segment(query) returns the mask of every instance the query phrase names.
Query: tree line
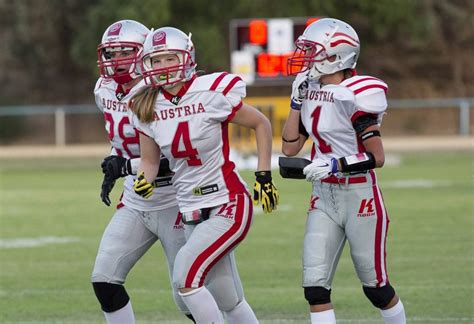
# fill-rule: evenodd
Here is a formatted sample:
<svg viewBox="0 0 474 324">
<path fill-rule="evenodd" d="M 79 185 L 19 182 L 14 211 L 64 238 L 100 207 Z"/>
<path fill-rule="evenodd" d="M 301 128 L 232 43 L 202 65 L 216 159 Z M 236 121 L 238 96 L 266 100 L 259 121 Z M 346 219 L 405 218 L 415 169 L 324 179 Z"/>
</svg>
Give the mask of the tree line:
<svg viewBox="0 0 474 324">
<path fill-rule="evenodd" d="M 109 0 L 0 0 L 0 79 L 2 86 L 0 93 L 0 105 L 52 103 L 93 103 L 91 92 L 98 74 L 96 65 L 97 55 L 96 50 L 105 29 L 113 22 L 122 19 L 134 19 L 150 27 L 173 26 L 193 34 L 199 68 L 208 71 L 229 70 L 228 28 L 230 20 L 236 18 L 255 18 L 329 16 L 345 20 L 357 30 L 363 47 L 358 67 L 368 74 L 373 74 L 385 79 L 391 85 L 392 97 L 473 96 L 474 76 L 467 71 L 474 71 L 472 56 L 474 44 L 474 2 L 469 0 L 325 0 L 300 1 L 256 0 L 222 1 L 218 0 L 143 0 L 137 1 Z"/>
</svg>

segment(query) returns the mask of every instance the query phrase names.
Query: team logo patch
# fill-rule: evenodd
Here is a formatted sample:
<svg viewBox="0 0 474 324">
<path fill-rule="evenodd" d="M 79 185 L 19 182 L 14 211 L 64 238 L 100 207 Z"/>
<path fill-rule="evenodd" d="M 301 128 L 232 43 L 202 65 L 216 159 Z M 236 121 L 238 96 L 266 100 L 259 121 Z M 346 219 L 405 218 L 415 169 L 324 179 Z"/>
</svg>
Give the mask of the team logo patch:
<svg viewBox="0 0 474 324">
<path fill-rule="evenodd" d="M 163 45 L 166 44 L 166 33 L 161 31 L 153 35 L 152 45 L 155 46 L 159 45 Z"/>
<path fill-rule="evenodd" d="M 228 219 L 233 219 L 235 214 L 236 207 L 236 203 L 227 203 L 223 205 L 222 206 L 216 214 L 217 217 L 222 217 Z"/>
<path fill-rule="evenodd" d="M 309 211 L 316 210 L 317 208 L 316 203 L 320 198 L 321 197 L 315 196 L 311 196 L 310 202 L 310 206 Z"/>
<path fill-rule="evenodd" d="M 362 199 L 359 209 L 358 214 L 357 212 L 357 217 L 367 217 L 374 216 L 375 214 L 374 206 L 373 205 L 374 199 L 372 198 L 370 199 Z"/>
<path fill-rule="evenodd" d="M 177 217 L 174 224 L 173 228 L 176 230 L 182 230 L 184 229 L 184 225 L 182 221 L 182 214 L 179 212 L 177 215 Z"/>
<path fill-rule="evenodd" d="M 121 23 L 117 23 L 113 25 L 112 25 L 109 30 L 107 35 L 110 36 L 115 36 L 119 35 L 120 31 L 122 27 L 122 25 Z"/>
</svg>

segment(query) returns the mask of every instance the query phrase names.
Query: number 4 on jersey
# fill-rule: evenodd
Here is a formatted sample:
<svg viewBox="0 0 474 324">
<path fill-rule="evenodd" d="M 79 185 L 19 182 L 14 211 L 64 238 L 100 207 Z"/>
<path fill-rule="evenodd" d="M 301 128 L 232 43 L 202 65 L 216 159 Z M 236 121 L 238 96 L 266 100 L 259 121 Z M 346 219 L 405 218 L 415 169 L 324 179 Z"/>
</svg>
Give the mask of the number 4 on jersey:
<svg viewBox="0 0 474 324">
<path fill-rule="evenodd" d="M 178 158 L 187 158 L 187 162 L 188 166 L 198 166 L 202 165 L 201 160 L 197 158 L 198 154 L 197 149 L 193 148 L 190 139 L 188 121 L 179 123 L 174 137 L 172 142 L 171 151 L 173 157 Z M 179 148 L 181 141 L 185 149 L 180 151 Z"/>
</svg>

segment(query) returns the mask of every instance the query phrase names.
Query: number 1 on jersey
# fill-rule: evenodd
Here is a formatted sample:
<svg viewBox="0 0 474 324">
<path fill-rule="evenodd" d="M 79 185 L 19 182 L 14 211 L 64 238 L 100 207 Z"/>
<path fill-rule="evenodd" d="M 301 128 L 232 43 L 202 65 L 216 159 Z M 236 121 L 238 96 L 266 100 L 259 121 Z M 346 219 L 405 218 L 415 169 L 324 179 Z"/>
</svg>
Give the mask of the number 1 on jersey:
<svg viewBox="0 0 474 324">
<path fill-rule="evenodd" d="M 178 158 L 188 158 L 187 161 L 188 166 L 198 166 L 202 165 L 202 161 L 196 157 L 199 155 L 197 149 L 193 148 L 190 139 L 188 121 L 179 123 L 174 137 L 172 142 L 171 151 L 173 157 Z M 181 138 L 185 150 L 179 150 L 179 145 L 181 142 Z"/>
<path fill-rule="evenodd" d="M 326 143 L 321 137 L 318 132 L 317 128 L 319 121 L 322 106 L 317 106 L 313 112 L 312 112 L 311 116 L 313 119 L 312 127 L 312 131 L 318 142 L 318 146 L 320 150 L 321 153 L 328 153 L 332 152 L 332 150 L 331 146 Z"/>
</svg>

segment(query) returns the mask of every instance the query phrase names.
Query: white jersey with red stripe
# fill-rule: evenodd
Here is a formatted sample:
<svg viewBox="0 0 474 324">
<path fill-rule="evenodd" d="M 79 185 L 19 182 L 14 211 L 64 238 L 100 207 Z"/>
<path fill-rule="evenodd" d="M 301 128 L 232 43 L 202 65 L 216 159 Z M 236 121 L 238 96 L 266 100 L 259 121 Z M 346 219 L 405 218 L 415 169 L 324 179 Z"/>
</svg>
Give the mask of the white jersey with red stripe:
<svg viewBox="0 0 474 324">
<path fill-rule="evenodd" d="M 387 107 L 386 92 L 388 87 L 384 82 L 376 78 L 368 76 L 354 76 L 337 85 L 322 85 L 317 82 L 309 82 L 308 91 L 301 110 L 301 120 L 308 134 L 314 142 L 312 155 L 312 159 L 319 158 L 327 160 L 355 154 L 364 151 L 362 144 L 356 133 L 352 124 L 354 120 L 363 115 L 368 114 L 375 116 L 380 124 Z"/>
<path fill-rule="evenodd" d="M 154 139 L 170 162 L 170 167 L 175 173 L 173 181 L 177 191 L 177 198 L 181 213 L 203 208 L 217 206 L 229 202 L 236 193 L 247 192 L 245 184 L 235 169 L 234 163 L 229 160 L 228 124 L 236 112 L 242 105 L 242 99 L 246 94 L 246 85 L 238 76 L 222 72 L 196 77 L 187 82 L 175 97 L 164 90 L 159 92 L 155 106 L 154 121 L 148 124 L 142 123 L 134 116 L 132 120 L 133 125 L 146 135 Z"/>
<path fill-rule="evenodd" d="M 99 78 L 95 87 L 94 92 L 96 104 L 100 111 L 104 114 L 105 126 L 112 149 L 111 154 L 121 156 L 128 159 L 133 158 L 139 158 L 140 154 L 139 138 L 138 133 L 131 124 L 127 113 L 129 100 L 139 89 L 145 85 L 143 80 L 136 85 L 127 93 L 120 91 L 121 87 L 113 80 Z M 131 208 L 144 211 L 160 210 L 176 206 L 176 193 L 174 189 L 171 185 L 155 189 L 155 193 L 151 199 L 146 199 L 136 194 L 133 189 L 135 176 L 127 176 L 124 182 L 124 192 L 120 202 Z"/>
</svg>

